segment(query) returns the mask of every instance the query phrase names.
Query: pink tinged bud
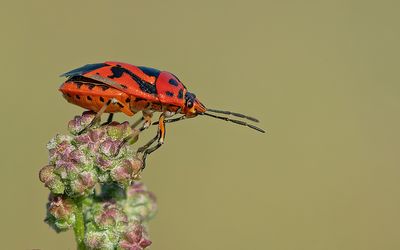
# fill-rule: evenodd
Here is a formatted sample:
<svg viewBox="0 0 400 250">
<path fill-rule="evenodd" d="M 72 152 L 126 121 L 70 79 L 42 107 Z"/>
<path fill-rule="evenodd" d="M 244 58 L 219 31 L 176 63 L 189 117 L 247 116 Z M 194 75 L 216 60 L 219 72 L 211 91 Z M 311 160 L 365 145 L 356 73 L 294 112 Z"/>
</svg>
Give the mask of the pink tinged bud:
<svg viewBox="0 0 400 250">
<path fill-rule="evenodd" d="M 138 174 L 142 169 L 143 165 L 143 161 L 137 158 L 133 158 L 130 162 L 132 166 L 133 172 Z"/>
<path fill-rule="evenodd" d="M 61 159 L 56 162 L 55 173 L 57 173 L 61 178 L 62 179 L 66 179 L 70 177 L 71 176 L 75 175 L 79 172 L 79 168 L 75 163 Z"/>
<path fill-rule="evenodd" d="M 93 173 L 89 172 L 83 172 L 78 175 L 78 176 L 71 184 L 71 190 L 75 193 L 80 195 L 87 194 L 92 192 L 95 185 L 97 181 L 96 177 Z"/>
<path fill-rule="evenodd" d="M 132 133 L 132 130 L 128 122 L 124 122 L 120 124 L 116 123 L 112 123 L 107 126 L 107 133 L 111 138 L 119 140 L 123 139 L 128 136 Z"/>
<path fill-rule="evenodd" d="M 123 236 L 121 241 L 120 242 L 120 246 L 122 249 L 133 250 L 141 250 L 151 245 L 152 242 L 149 239 L 146 232 L 144 227 L 140 224 L 136 222 L 130 227 L 130 229 Z"/>
<path fill-rule="evenodd" d="M 103 156 L 101 155 L 97 155 L 95 160 L 95 164 L 103 171 L 107 171 L 107 170 L 111 169 L 112 165 L 112 161 L 107 159 Z"/>
<path fill-rule="evenodd" d="M 81 146 L 87 147 L 91 152 L 97 151 L 102 140 L 104 140 L 103 138 L 105 134 L 105 131 L 102 129 L 104 128 L 96 128 L 98 129 L 90 130 L 89 132 L 75 137 L 75 141 Z"/>
<path fill-rule="evenodd" d="M 44 183 L 46 187 L 47 187 L 55 194 L 60 194 L 64 193 L 65 187 L 60 178 L 60 177 L 54 174 L 54 166 L 49 165 L 42 168 L 39 173 L 39 177 L 40 181 Z"/>
<path fill-rule="evenodd" d="M 157 211 L 157 205 L 155 196 L 152 192 L 148 191 L 146 187 L 140 182 L 134 182 L 127 190 L 127 203 L 130 204 L 130 209 L 126 210 L 129 217 L 135 217 L 143 221 L 147 221 L 154 217 Z"/>
<path fill-rule="evenodd" d="M 107 202 L 103 204 L 103 209 L 98 212 L 98 213 L 94 215 L 94 218 L 95 222 L 99 228 L 105 229 L 110 228 L 114 228 L 118 226 L 124 225 L 128 223 L 128 219 L 126 215 L 123 213 L 122 208 L 117 207 L 117 205 L 109 202 Z"/>
<path fill-rule="evenodd" d="M 49 200 L 48 209 L 49 213 L 57 219 L 65 219 L 70 216 L 73 215 L 74 208 L 74 204 L 71 199 L 62 197 L 63 196 L 56 196 L 50 195 Z"/>
<path fill-rule="evenodd" d="M 100 145 L 100 149 L 103 154 L 109 157 L 114 157 L 118 155 L 119 151 L 122 141 L 107 139 Z"/>
<path fill-rule="evenodd" d="M 85 244 L 88 249 L 114 249 L 115 247 L 112 241 L 111 241 L 107 232 L 99 232 L 93 231 L 95 232 L 88 232 L 85 236 Z"/>
<path fill-rule="evenodd" d="M 111 176 L 113 180 L 125 185 L 129 185 L 131 181 L 132 181 L 135 174 L 133 167 L 133 166 L 130 161 L 126 160 L 125 159 L 122 163 L 111 170 Z"/>
<path fill-rule="evenodd" d="M 67 157 L 75 148 L 67 141 L 63 141 L 57 145 L 53 148 L 49 149 L 49 159 L 50 163 L 56 162 L 59 159 Z"/>
<path fill-rule="evenodd" d="M 84 153 L 80 150 L 77 150 L 77 149 L 73 151 L 69 154 L 69 160 L 74 163 L 79 164 L 88 164 L 88 160 Z"/>
<path fill-rule="evenodd" d="M 45 221 L 57 231 L 57 232 L 64 231 L 72 227 L 75 223 L 75 216 L 74 212 L 75 206 L 73 202 L 68 198 L 61 196 L 55 196 L 51 194 L 49 197 L 49 201 L 47 205 L 47 215 Z"/>
<path fill-rule="evenodd" d="M 83 112 L 82 116 L 75 116 L 73 120 L 70 121 L 68 125 L 68 129 L 70 132 L 71 133 L 75 135 L 82 131 L 84 129 L 91 123 L 97 113 L 90 111 L 86 111 L 84 112 Z"/>
<path fill-rule="evenodd" d="M 40 181 L 46 184 L 47 183 L 55 177 L 54 172 L 54 166 L 48 165 L 42 168 L 39 173 L 39 177 Z"/>
</svg>

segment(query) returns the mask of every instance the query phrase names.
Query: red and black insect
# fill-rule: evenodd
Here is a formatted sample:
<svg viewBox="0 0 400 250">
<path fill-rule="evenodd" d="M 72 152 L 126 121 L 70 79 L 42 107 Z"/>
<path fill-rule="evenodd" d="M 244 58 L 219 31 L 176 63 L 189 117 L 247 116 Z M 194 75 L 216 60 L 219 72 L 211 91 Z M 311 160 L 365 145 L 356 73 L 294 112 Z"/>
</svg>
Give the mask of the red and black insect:
<svg viewBox="0 0 400 250">
<path fill-rule="evenodd" d="M 86 65 L 68 72 L 62 75 L 69 78 L 61 85 L 60 90 L 67 101 L 98 113 L 92 123 L 100 121 L 100 116 L 105 112 L 110 114 L 108 122 L 111 122 L 113 113 L 122 112 L 129 116 L 133 116 L 136 113 L 142 111 L 143 115 L 141 119 L 144 122 L 140 130 L 142 130 L 150 126 L 152 116 L 155 111 L 161 112 L 158 122 L 159 127 L 157 136 L 137 151 L 143 152 L 144 160 L 147 155 L 153 152 L 163 144 L 165 136 L 165 123 L 174 122 L 199 115 L 203 115 L 231 122 L 251 128 L 260 132 L 264 133 L 265 131 L 255 126 L 245 122 L 213 114 L 212 113 L 231 115 L 249 120 L 254 122 L 258 122 L 258 120 L 249 116 L 233 112 L 206 108 L 193 93 L 189 92 L 180 80 L 174 75 L 166 71 L 162 71 L 148 67 L 136 66 L 130 64 L 110 61 L 110 62 L 91 64 Z M 176 118 L 168 119 L 177 114 L 181 114 L 181 116 Z M 157 139 L 159 140 L 155 146 L 150 147 Z M 135 122 L 135 126 L 141 123 Z"/>
</svg>

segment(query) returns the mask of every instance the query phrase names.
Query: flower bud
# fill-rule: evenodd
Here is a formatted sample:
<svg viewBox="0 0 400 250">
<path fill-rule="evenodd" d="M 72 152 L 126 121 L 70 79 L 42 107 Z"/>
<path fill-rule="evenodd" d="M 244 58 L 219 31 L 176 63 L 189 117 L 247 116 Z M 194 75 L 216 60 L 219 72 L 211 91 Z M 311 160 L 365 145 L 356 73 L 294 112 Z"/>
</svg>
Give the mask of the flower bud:
<svg viewBox="0 0 400 250">
<path fill-rule="evenodd" d="M 119 228 L 123 227 L 128 223 L 128 219 L 125 213 L 122 211 L 122 207 L 119 206 L 115 203 L 109 202 L 105 202 L 101 204 L 100 203 L 100 208 L 96 210 L 97 209 L 94 209 L 95 211 L 93 215 L 94 217 L 94 221 L 99 228 L 102 229 L 106 229 L 110 228 L 115 230 Z"/>
<path fill-rule="evenodd" d="M 54 164 L 59 160 L 63 158 L 66 158 L 75 148 L 71 145 L 71 141 L 62 139 L 62 141 L 58 142 L 57 141 L 62 138 L 57 138 L 58 136 L 58 135 L 52 139 L 48 144 L 47 146 L 49 150 L 49 160 L 50 164 Z"/>
<path fill-rule="evenodd" d="M 72 200 L 68 198 L 62 196 L 58 196 L 50 195 L 49 197 L 49 201 L 47 205 L 47 215 L 45 221 L 51 226 L 58 232 L 60 231 L 64 231 L 70 228 L 74 225 L 75 221 L 75 216 L 74 212 L 75 206 Z"/>
<path fill-rule="evenodd" d="M 147 221 L 154 217 L 157 211 L 157 207 L 156 198 L 154 194 L 148 190 L 146 186 L 142 183 L 137 181 L 127 188 L 127 197 L 125 205 L 127 214 L 130 218 L 134 217 L 141 221 Z"/>
<path fill-rule="evenodd" d="M 101 231 L 97 231 L 94 226 L 89 225 L 88 227 L 87 225 L 87 232 L 86 232 L 84 241 L 85 245 L 88 249 L 115 249 L 116 241 L 117 243 L 117 238 L 111 231 L 107 230 Z"/>
<path fill-rule="evenodd" d="M 70 133 L 76 135 L 88 126 L 93 120 L 96 114 L 95 112 L 90 111 L 86 111 L 84 112 L 83 112 L 82 116 L 75 116 L 73 120 L 70 121 L 68 125 L 68 129 Z"/>
<path fill-rule="evenodd" d="M 91 172 L 83 172 L 78 175 L 76 179 L 72 181 L 71 185 L 71 189 L 72 193 L 80 195 L 89 194 L 93 192 L 94 187 L 97 182 L 97 179 L 95 174 Z"/>
<path fill-rule="evenodd" d="M 112 139 L 117 140 L 121 140 L 125 138 L 131 134 L 132 132 L 132 130 L 128 122 L 124 122 L 120 124 L 116 123 L 112 123 L 107 126 L 107 133 Z"/>
<path fill-rule="evenodd" d="M 144 227 L 140 223 L 136 222 L 135 222 L 130 225 L 130 226 L 126 233 L 125 233 L 120 241 L 119 245 L 122 249 L 133 250 L 141 250 L 151 245 L 152 242 L 149 239 L 146 231 Z"/>
<path fill-rule="evenodd" d="M 91 152 L 93 153 L 97 151 L 101 142 L 102 142 L 104 137 L 105 137 L 105 132 L 103 128 L 98 128 L 93 130 L 89 130 L 88 132 L 81 135 L 79 135 L 74 138 L 80 148 L 86 148 Z"/>
<path fill-rule="evenodd" d="M 100 149 L 101 153 L 102 153 L 108 157 L 112 157 L 113 158 L 117 156 L 119 152 L 119 150 L 123 142 L 120 140 L 112 140 L 111 138 L 107 138 L 105 141 L 100 144 Z"/>
<path fill-rule="evenodd" d="M 54 170 L 55 166 L 47 165 L 41 169 L 39 173 L 39 177 L 40 181 L 44 183 L 46 187 L 50 189 L 52 193 L 56 194 L 60 194 L 64 193 L 65 187 L 65 186 L 61 180 L 60 177 L 55 174 L 54 175 Z"/>
<path fill-rule="evenodd" d="M 121 163 L 112 169 L 110 174 L 112 179 L 117 182 L 123 186 L 128 186 L 133 180 L 135 176 L 135 174 L 132 163 L 128 160 L 123 160 Z"/>
</svg>

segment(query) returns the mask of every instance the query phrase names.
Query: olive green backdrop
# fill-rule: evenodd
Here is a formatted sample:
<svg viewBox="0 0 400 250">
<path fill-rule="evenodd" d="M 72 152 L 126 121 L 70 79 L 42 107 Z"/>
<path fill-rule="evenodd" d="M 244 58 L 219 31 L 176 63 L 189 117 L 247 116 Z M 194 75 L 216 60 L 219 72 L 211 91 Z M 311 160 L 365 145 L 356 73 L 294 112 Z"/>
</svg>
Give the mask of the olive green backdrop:
<svg viewBox="0 0 400 250">
<path fill-rule="evenodd" d="M 57 133 L 66 133 L 66 123 L 83 109 L 67 103 L 57 90 L 63 79 L 57 77 L 63 72 L 88 63 L 116 60 L 168 70 L 176 74 L 207 106 L 246 113 L 259 117 L 268 134 L 263 134 L 226 122 L 202 117 L 168 125 L 166 145 L 149 157 L 148 166 L 143 174 L 145 182 L 158 197 L 159 213 L 149 226 L 154 249 L 170 250 L 189 249 L 355 250 L 400 249 L 400 147 L 399 25 L 399 1 L 232 1 L 177 1 L 97 1 L 17 1 L 3 2 L 0 10 L 1 36 L 0 42 L 1 96 L 1 206 L 0 249 L 75 249 L 72 232 L 56 234 L 43 221 L 48 191 L 38 180 L 38 171 L 47 161 L 46 142 Z M 118 120 L 133 119 L 119 115 Z"/>
</svg>

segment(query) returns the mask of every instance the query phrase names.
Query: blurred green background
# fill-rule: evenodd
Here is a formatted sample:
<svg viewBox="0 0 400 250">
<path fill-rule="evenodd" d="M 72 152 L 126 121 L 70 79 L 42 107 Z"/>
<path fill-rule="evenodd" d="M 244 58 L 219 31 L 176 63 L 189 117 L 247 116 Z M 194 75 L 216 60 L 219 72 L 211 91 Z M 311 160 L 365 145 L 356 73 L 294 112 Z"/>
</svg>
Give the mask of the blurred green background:
<svg viewBox="0 0 400 250">
<path fill-rule="evenodd" d="M 67 103 L 57 90 L 63 79 L 58 77 L 61 73 L 88 63 L 116 60 L 168 70 L 174 73 L 209 107 L 227 109 L 256 116 L 268 133 L 260 134 L 248 129 L 221 121 L 202 117 L 168 125 L 166 145 L 149 157 L 147 169 L 143 173 L 144 181 L 158 197 L 159 213 L 149 226 L 154 249 L 173 250 L 192 249 L 357 250 L 400 249 L 400 160 L 399 156 L 400 136 L 400 85 L 399 62 L 400 22 L 398 1 L 232 1 L 185 1 L 181 0 L 161 1 L 12 1 L 3 2 L 0 12 L 1 30 L 1 145 L 1 249 L 75 249 L 72 232 L 57 234 L 43 222 L 48 191 L 38 180 L 38 170 L 47 163 L 46 142 L 57 133 L 66 133 L 66 123 L 83 109 Z M 119 115 L 118 120 L 136 120 Z"/>
</svg>

